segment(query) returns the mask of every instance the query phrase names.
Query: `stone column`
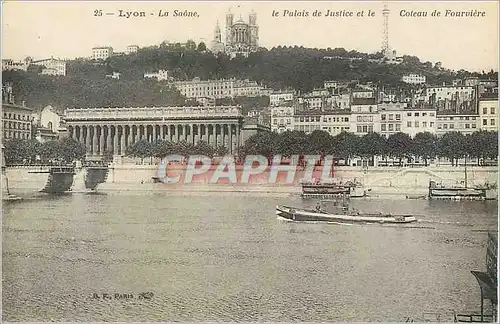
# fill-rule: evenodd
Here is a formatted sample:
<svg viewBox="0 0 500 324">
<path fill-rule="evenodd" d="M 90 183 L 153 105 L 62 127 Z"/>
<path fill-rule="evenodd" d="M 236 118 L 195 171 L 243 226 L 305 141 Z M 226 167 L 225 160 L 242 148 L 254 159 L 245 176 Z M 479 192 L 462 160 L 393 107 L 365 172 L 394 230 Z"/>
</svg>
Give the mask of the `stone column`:
<svg viewBox="0 0 500 324">
<path fill-rule="evenodd" d="M 216 137 L 216 147 L 220 146 L 222 144 L 223 128 L 221 124 L 216 125 L 220 127 L 218 127 L 219 129 L 219 133 Z M 216 130 L 217 132 L 217 127 Z"/>
<path fill-rule="evenodd" d="M 231 153 L 232 155 L 234 150 L 233 145 L 233 138 L 232 134 L 233 128 L 233 124 L 229 124 L 228 127 L 229 128 L 228 139 L 229 146 L 228 146 L 230 155 Z"/>
<path fill-rule="evenodd" d="M 132 125 L 128 125 L 129 132 L 128 137 L 128 141 L 127 145 L 130 146 L 134 145 L 133 144 L 133 135 L 132 130 L 133 132 L 133 127 Z"/>
<path fill-rule="evenodd" d="M 104 155 L 104 130 L 103 126 L 100 126 L 99 144 L 99 153 L 100 155 Z"/>
<path fill-rule="evenodd" d="M 77 140 L 76 131 L 76 126 L 71 126 L 71 135 L 73 139 L 73 140 Z"/>
<path fill-rule="evenodd" d="M 112 126 L 108 125 L 106 127 L 106 151 L 112 152 L 112 138 L 111 127 Z"/>
<path fill-rule="evenodd" d="M 157 125 L 155 124 L 153 124 L 153 141 L 154 143 L 157 139 Z"/>
<path fill-rule="evenodd" d="M 90 154 L 91 152 L 91 143 L 90 130 L 90 126 L 86 126 L 85 143 L 87 151 L 87 154 Z"/>
<path fill-rule="evenodd" d="M 118 155 L 119 154 L 118 149 L 118 127 L 116 126 L 114 126 L 113 144 L 113 153 L 114 155 Z"/>
<path fill-rule="evenodd" d="M 120 127 L 122 132 L 120 136 L 120 155 L 125 155 L 126 147 L 126 138 L 125 127 L 124 125 Z"/>
<path fill-rule="evenodd" d="M 140 139 L 140 129 L 139 125 L 136 125 L 136 128 L 135 141 L 134 140 L 135 143 L 139 141 Z"/>
<path fill-rule="evenodd" d="M 160 128 L 160 140 L 162 140 L 163 141 L 165 137 L 164 131 L 165 125 L 161 125 L 159 126 Z"/>
</svg>

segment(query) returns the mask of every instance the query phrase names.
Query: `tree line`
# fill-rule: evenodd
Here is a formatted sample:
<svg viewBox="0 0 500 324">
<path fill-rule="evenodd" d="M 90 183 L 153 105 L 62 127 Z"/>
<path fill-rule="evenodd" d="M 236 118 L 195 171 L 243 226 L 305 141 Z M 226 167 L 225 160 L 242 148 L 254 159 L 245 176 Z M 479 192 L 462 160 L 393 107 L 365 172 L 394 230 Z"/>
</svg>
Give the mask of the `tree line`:
<svg viewBox="0 0 500 324">
<path fill-rule="evenodd" d="M 327 131 L 317 130 L 309 134 L 299 131 L 288 131 L 280 134 L 272 133 L 259 133 L 249 138 L 239 150 L 240 156 L 251 155 L 262 155 L 270 157 L 274 155 L 280 155 L 286 157 L 290 157 L 294 155 L 333 155 L 335 160 L 345 160 L 349 165 L 349 160 L 356 158 L 368 159 L 374 162 L 375 156 L 396 159 L 401 162 L 404 158 L 410 162 L 416 159 L 422 159 L 427 167 L 430 159 L 439 158 L 448 158 L 454 165 L 458 165 L 458 159 L 467 157 L 477 159 L 478 165 L 485 159 L 491 159 L 496 160 L 498 156 L 498 132 L 478 131 L 466 136 L 457 131 L 446 133 L 439 137 L 429 132 L 417 133 L 413 139 L 407 134 L 401 132 L 392 134 L 387 138 L 378 133 L 369 133 L 363 136 L 359 136 L 345 131 L 333 137 Z"/>
<path fill-rule="evenodd" d="M 378 133 L 369 133 L 363 136 L 358 136 L 352 133 L 344 132 L 332 137 L 327 131 L 317 130 L 309 134 L 299 131 L 289 131 L 279 134 L 268 132 L 260 132 L 247 139 L 243 145 L 237 148 L 237 155 L 241 161 L 248 155 L 262 155 L 268 157 L 271 162 L 272 157 L 278 155 L 289 158 L 295 155 L 332 155 L 336 161 L 343 160 L 347 162 L 355 158 L 374 160 L 376 156 L 394 159 L 401 161 L 405 159 L 409 160 L 422 159 L 427 167 L 429 160 L 436 158 L 448 158 L 454 165 L 458 165 L 458 159 L 467 158 L 477 159 L 478 166 L 486 159 L 496 160 L 498 156 L 498 132 L 478 131 L 466 136 L 456 131 L 437 136 L 428 132 L 419 133 L 413 138 L 404 133 L 395 133 L 386 138 Z M 38 163 L 47 163 L 54 161 L 70 163 L 76 160 L 84 160 L 86 152 L 85 146 L 71 138 L 63 138 L 59 140 L 41 143 L 35 140 L 11 139 L 5 142 L 4 154 L 7 164 Z M 228 155 L 228 148 L 222 145 L 215 147 L 203 141 L 193 144 L 184 141 L 178 142 L 162 141 L 150 142 L 146 140 L 141 140 L 127 148 L 126 155 L 130 157 L 135 157 L 143 159 L 150 158 L 161 158 L 171 155 L 179 155 L 187 157 L 191 155 L 202 155 L 211 157 Z M 104 157 L 109 162 L 111 153 L 107 152 Z"/>
<path fill-rule="evenodd" d="M 3 154 L 4 152 L 5 161 L 7 165 L 24 164 L 48 164 L 61 163 L 66 164 L 71 163 L 75 160 L 83 160 L 86 153 L 86 149 L 84 145 L 71 138 L 64 138 L 57 140 L 49 141 L 41 143 L 34 139 L 30 140 L 13 138 L 6 141 L 5 140 Z"/>
</svg>

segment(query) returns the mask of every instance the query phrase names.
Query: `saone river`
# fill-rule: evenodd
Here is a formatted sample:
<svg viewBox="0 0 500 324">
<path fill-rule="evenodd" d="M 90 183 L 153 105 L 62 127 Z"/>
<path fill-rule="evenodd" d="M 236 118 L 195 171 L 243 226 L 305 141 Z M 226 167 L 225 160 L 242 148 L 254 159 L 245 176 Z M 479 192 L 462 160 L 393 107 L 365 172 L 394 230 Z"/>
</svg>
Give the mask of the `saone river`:
<svg viewBox="0 0 500 324">
<path fill-rule="evenodd" d="M 486 231 L 497 229 L 497 202 L 467 202 L 367 199 L 353 201 L 353 205 L 363 211 L 382 211 L 420 214 L 421 221 L 409 228 L 377 225 L 346 225 L 291 223 L 276 219 L 274 205 L 314 206 L 314 201 L 283 195 L 211 193 L 189 194 L 144 193 L 72 194 L 55 197 L 40 197 L 3 205 L 3 319 L 7 321 L 372 321 L 404 321 L 408 316 L 418 320 L 426 312 L 446 313 L 480 310 L 480 291 L 471 270 L 485 271 Z M 114 299 L 115 294 L 132 294 L 134 298 Z M 139 293 L 153 292 L 150 299 L 139 299 Z M 103 300 L 103 294 L 110 294 L 113 298 Z"/>
</svg>

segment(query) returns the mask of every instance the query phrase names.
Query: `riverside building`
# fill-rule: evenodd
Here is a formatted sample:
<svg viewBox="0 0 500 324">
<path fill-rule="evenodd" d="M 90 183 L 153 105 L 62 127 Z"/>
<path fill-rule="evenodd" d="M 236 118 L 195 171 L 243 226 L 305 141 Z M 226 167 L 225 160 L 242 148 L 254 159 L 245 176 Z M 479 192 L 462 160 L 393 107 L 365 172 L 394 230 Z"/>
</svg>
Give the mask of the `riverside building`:
<svg viewBox="0 0 500 324">
<path fill-rule="evenodd" d="M 240 134 L 243 118 L 240 106 L 218 106 L 214 107 L 154 107 L 132 108 L 93 108 L 81 109 L 77 108 L 67 109 L 65 119 L 69 136 L 87 146 L 88 155 L 95 156 L 103 156 L 105 152 L 111 152 L 115 155 L 125 155 L 126 149 L 140 140 L 146 140 L 153 142 L 160 140 L 166 140 L 176 142 L 185 141 L 192 144 L 204 141 L 215 147 L 223 145 L 229 149 L 230 153 L 235 153 L 240 143 Z"/>
<path fill-rule="evenodd" d="M 479 129 L 487 131 L 498 131 L 498 93 L 496 96 L 484 97 L 479 100 L 479 106 L 478 110 L 479 114 Z"/>
</svg>

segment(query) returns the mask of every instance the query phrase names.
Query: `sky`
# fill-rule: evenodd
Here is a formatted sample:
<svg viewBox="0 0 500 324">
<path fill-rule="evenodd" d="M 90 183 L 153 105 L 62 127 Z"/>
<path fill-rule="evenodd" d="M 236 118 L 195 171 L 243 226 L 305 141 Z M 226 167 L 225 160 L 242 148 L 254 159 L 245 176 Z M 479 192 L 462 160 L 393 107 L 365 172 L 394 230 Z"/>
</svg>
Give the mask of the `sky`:
<svg viewBox="0 0 500 324">
<path fill-rule="evenodd" d="M 226 13 L 230 10 L 237 20 L 240 16 L 247 22 L 250 11 L 255 11 L 259 28 L 259 45 L 269 48 L 280 45 L 325 48 L 341 47 L 371 53 L 381 50 L 383 33 L 382 10 L 385 2 L 373 1 L 283 2 L 200 2 L 190 1 L 147 2 L 143 1 L 125 2 L 116 1 L 110 2 L 99 1 L 91 2 L 76 1 L 72 2 L 27 2 L 7 0 L 3 2 L 2 15 L 2 58 L 21 59 L 28 56 L 38 59 L 50 57 L 63 58 L 90 57 L 94 46 L 112 46 L 115 51 L 124 51 L 126 46 L 132 44 L 143 46 L 159 45 L 163 41 L 183 42 L 188 39 L 209 44 L 212 40 L 215 26 L 218 21 L 224 35 Z M 442 62 L 444 67 L 456 70 L 483 71 L 498 70 L 498 1 L 481 2 L 476 0 L 465 2 L 442 1 L 438 2 L 424 2 L 388 1 L 389 15 L 389 45 L 400 55 L 416 55 L 423 61 Z M 444 17 L 446 10 L 457 11 L 474 11 L 485 12 L 485 17 Z M 324 17 L 327 11 L 352 11 L 355 17 Z M 119 17 L 119 10 L 145 12 L 146 17 Z M 199 17 L 173 17 L 174 10 L 196 12 Z M 308 12 L 309 16 L 283 16 L 285 9 L 289 12 Z M 427 17 L 408 17 L 403 14 L 413 12 L 427 12 Z M 159 17 L 159 10 L 170 12 L 168 17 Z M 439 17 L 430 16 L 435 9 L 443 15 Z M 312 17 L 315 10 L 322 13 L 322 17 Z M 96 10 L 102 10 L 102 16 L 95 16 Z M 369 9 L 376 14 L 372 17 L 367 16 Z M 359 11 L 365 12 L 363 17 L 356 16 Z M 273 11 L 278 12 L 279 16 L 273 18 Z"/>
</svg>

